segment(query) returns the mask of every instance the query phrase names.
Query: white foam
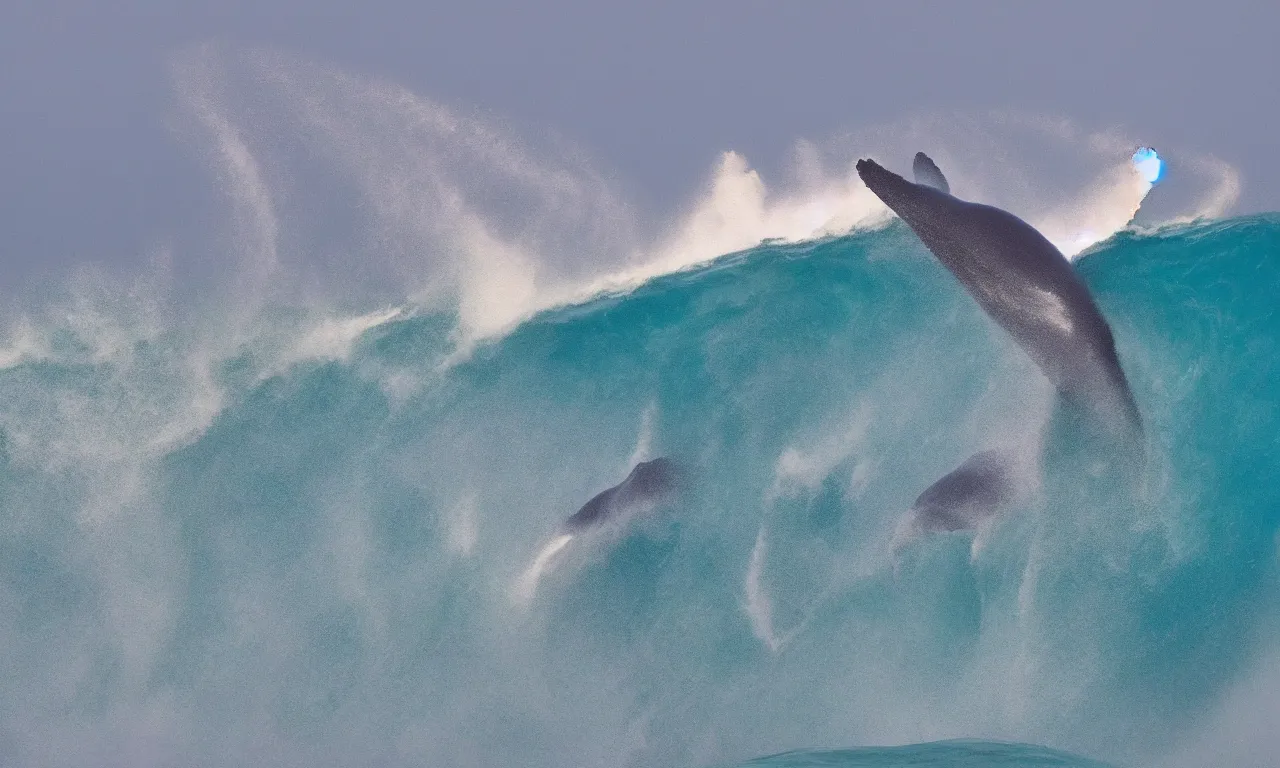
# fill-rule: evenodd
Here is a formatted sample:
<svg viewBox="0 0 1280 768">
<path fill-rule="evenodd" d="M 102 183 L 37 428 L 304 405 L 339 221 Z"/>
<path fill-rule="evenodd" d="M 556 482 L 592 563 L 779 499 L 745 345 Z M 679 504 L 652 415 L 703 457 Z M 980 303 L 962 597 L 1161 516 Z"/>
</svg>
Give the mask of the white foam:
<svg viewBox="0 0 1280 768">
<path fill-rule="evenodd" d="M 391 307 L 353 316 L 321 316 L 307 325 L 289 329 L 288 342 L 276 351 L 271 365 L 261 371 L 260 379 L 278 375 L 297 363 L 314 360 L 346 361 L 359 338 L 368 331 L 391 321 L 405 317 L 407 313 L 404 309 Z"/>
<path fill-rule="evenodd" d="M 1133 219 L 1152 186 L 1133 165 L 1131 161 L 1126 160 L 1107 169 L 1077 195 L 1036 218 L 1031 223 L 1070 259 L 1094 244 L 1112 236 L 1126 227 Z"/>
<path fill-rule="evenodd" d="M 637 464 L 650 458 L 653 428 L 653 422 L 657 412 L 657 402 L 650 402 L 643 411 L 636 444 L 630 457 L 625 471 L 629 472 Z"/>
<path fill-rule="evenodd" d="M 1226 214 L 1234 205 L 1238 199 L 1241 191 L 1241 181 L 1239 171 L 1229 164 L 1215 157 L 1194 155 L 1178 158 L 1180 166 L 1208 181 L 1209 186 L 1190 210 L 1185 211 L 1172 219 L 1161 223 L 1166 224 L 1188 223 L 1196 220 L 1217 218 Z"/>
<path fill-rule="evenodd" d="M 29 317 L 21 316 L 9 331 L 6 346 L 0 349 L 0 371 L 32 360 L 47 359 L 50 355 L 46 341 L 42 333 L 38 331 Z"/>
<path fill-rule="evenodd" d="M 764 525 L 758 532 L 750 557 L 744 583 L 744 588 L 746 599 L 746 610 L 755 636 L 760 640 L 773 652 L 777 652 L 783 643 L 774 632 L 771 601 L 764 589 L 762 582 L 765 558 L 767 550 Z"/>
<path fill-rule="evenodd" d="M 827 595 L 826 590 L 813 597 L 805 608 L 798 622 L 788 630 L 779 633 L 775 624 L 773 603 L 764 583 L 768 549 L 765 526 L 761 524 L 750 555 L 743 585 L 746 603 L 744 607 L 751 625 L 753 633 L 772 653 L 778 653 L 805 629 L 817 608 L 822 605 Z"/>
<path fill-rule="evenodd" d="M 884 207 L 856 175 L 847 172 L 831 178 L 819 167 L 808 167 L 804 186 L 790 194 L 770 194 L 763 180 L 742 155 L 729 151 L 722 155 L 709 189 L 684 218 L 673 234 L 652 248 L 647 268 L 670 271 L 702 262 L 720 255 L 752 247 L 765 240 L 800 241 L 847 233 L 856 226 L 884 218 Z M 809 158 L 809 164 L 817 163 L 817 158 Z"/>
<path fill-rule="evenodd" d="M 212 139 L 212 156 L 232 202 L 248 283 L 260 284 L 283 269 L 279 193 L 268 187 L 261 154 L 287 179 L 289 158 L 278 147 L 283 137 L 295 137 L 309 158 L 352 180 L 359 191 L 351 207 L 365 215 L 365 246 L 316 271 L 319 275 L 352 275 L 386 284 L 386 302 L 457 311 L 456 353 L 445 366 L 466 358 L 477 343 L 502 335 L 538 311 L 623 289 L 770 240 L 797 242 L 883 225 L 892 215 L 859 180 L 853 166 L 858 157 L 876 156 L 892 168 L 923 148 L 937 159 L 959 196 L 1005 207 L 1036 225 L 1070 257 L 1127 226 L 1151 187 L 1129 159 L 1137 143 L 1113 133 L 1083 131 L 1068 120 L 1004 112 L 915 116 L 826 142 L 797 142 L 785 183 L 768 183 L 740 152 L 726 151 L 718 158 L 705 188 L 672 216 L 656 220 L 625 200 L 608 180 L 570 149 L 532 146 L 477 115 L 460 113 L 391 83 L 358 78 L 277 53 L 228 54 L 203 45 L 179 60 L 177 82 L 188 108 Z M 1057 152 L 1079 167 L 1095 169 L 1093 181 L 1077 192 L 1055 186 L 1053 170 L 1033 171 L 1038 160 Z M 342 355 L 341 329 L 330 325 L 303 339 L 303 354 Z M 1239 190 L 1232 173 L 1218 168 L 1219 182 L 1196 213 L 1224 211 Z M 240 103 L 246 93 L 255 99 L 252 113 Z"/>
<path fill-rule="evenodd" d="M 478 502 L 477 495 L 472 491 L 462 496 L 450 511 L 447 521 L 449 546 L 452 551 L 461 556 L 469 556 L 474 549 L 478 538 Z"/>
<path fill-rule="evenodd" d="M 513 595 L 518 603 L 525 604 L 531 601 L 535 594 L 541 579 L 555 559 L 574 538 L 573 534 L 561 534 L 552 538 L 537 555 L 523 574 L 519 578 Z"/>
<path fill-rule="evenodd" d="M 280 233 L 271 191 L 262 168 L 243 131 L 232 119 L 224 102 L 227 84 L 217 52 L 210 44 L 198 47 L 176 60 L 173 72 L 177 91 L 190 111 L 213 139 L 210 156 L 219 185 L 230 202 L 239 264 L 234 294 L 243 305 L 254 307 L 261 299 L 261 295 L 279 270 L 278 244 Z"/>
<path fill-rule="evenodd" d="M 864 405 L 851 410 L 844 425 L 837 425 L 835 430 L 803 445 L 790 445 L 783 450 L 775 464 L 773 484 L 767 494 L 766 501 L 770 503 L 782 495 L 799 491 L 813 492 L 820 486 L 836 467 L 848 459 L 862 442 L 869 424 L 869 415 Z"/>
</svg>

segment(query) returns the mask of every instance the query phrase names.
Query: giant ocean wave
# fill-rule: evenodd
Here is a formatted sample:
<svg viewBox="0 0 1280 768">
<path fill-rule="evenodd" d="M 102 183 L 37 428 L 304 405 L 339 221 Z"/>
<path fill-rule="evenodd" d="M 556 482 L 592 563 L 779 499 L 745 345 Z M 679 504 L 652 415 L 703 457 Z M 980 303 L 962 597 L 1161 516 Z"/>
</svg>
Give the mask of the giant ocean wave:
<svg viewBox="0 0 1280 768">
<path fill-rule="evenodd" d="M 915 547 L 895 576 L 885 545 L 897 517 L 926 485 L 977 448 L 1036 430 L 1050 393 L 1038 373 L 902 226 L 809 243 L 760 247 L 584 304 L 543 313 L 447 367 L 449 323 L 429 313 L 386 320 L 360 334 L 344 360 L 307 360 L 270 374 L 247 352 L 212 372 L 225 401 L 206 427 L 176 442 L 142 432 L 157 410 L 197 407 L 169 386 L 184 366 L 181 334 L 158 334 L 101 363 L 68 339 L 64 358 L 17 361 L 3 370 L 4 644 L 3 749 L 20 763 L 165 762 L 196 753 L 207 764 L 705 764 L 795 748 L 982 737 L 1036 742 L 1129 762 L 1168 753 L 1274 640 L 1277 512 L 1277 322 L 1274 305 L 1280 220 L 1265 215 L 1112 238 L 1078 264 L 1113 328 L 1148 429 L 1151 457 L 1143 496 L 1123 502 L 1094 493 L 1076 461 L 1045 459 L 1043 493 L 1006 517 L 976 555 L 963 535 L 936 536 Z M 638 451 L 678 456 L 697 470 L 693 492 L 673 511 L 563 563 L 530 602 L 515 599 L 521 573 L 568 512 L 624 474 Z"/>
<path fill-rule="evenodd" d="M 1266 752 L 1265 735 L 1233 729 L 1242 714 L 1275 705 L 1248 681 L 1270 678 L 1276 652 L 1278 487 L 1280 218 L 1268 215 L 1123 229 L 1147 191 L 1124 179 L 1059 216 L 1066 240 L 1083 243 L 1077 266 L 1114 329 L 1121 359 L 1147 425 L 1147 462 L 1135 490 L 1118 494 L 1060 439 L 1037 466 L 1037 489 L 976 546 L 966 534 L 930 536 L 893 559 L 888 545 L 898 518 L 930 483 L 981 447 L 1037 444 L 1054 401 L 1046 380 L 904 227 L 870 206 L 855 186 L 767 205 L 757 178 L 729 156 L 704 206 L 643 254 L 598 233 L 613 208 L 578 177 L 520 164 L 497 137 L 422 107 L 401 92 L 338 78 L 325 99 L 310 98 L 296 69 L 271 69 L 318 136 L 371 175 L 364 194 L 384 216 L 361 255 L 396 242 L 429 200 L 453 217 L 441 242 L 462 254 L 411 300 L 325 313 L 278 290 L 290 246 L 251 143 L 217 99 L 207 59 L 184 68 L 191 114 L 214 135 L 213 164 L 225 170 L 242 268 L 233 311 L 177 313 L 156 281 L 115 282 L 89 273 L 11 326 L 0 360 L 0 752 L 11 765 L 724 765 L 762 757 L 761 765 L 1091 764 L 1019 741 L 1139 766 Z M 406 114 L 415 129 L 461 133 L 480 160 L 497 155 L 550 211 L 596 233 L 489 224 L 425 152 L 406 164 L 427 191 L 371 181 L 405 145 L 386 140 Z M 612 535 L 573 543 L 529 591 L 523 581 L 566 517 L 646 456 L 671 455 L 691 471 L 680 501 Z M 538 259 L 539 247 L 599 244 L 602 268 Z M 350 142 L 349 121 L 385 102 L 368 141 Z"/>
</svg>

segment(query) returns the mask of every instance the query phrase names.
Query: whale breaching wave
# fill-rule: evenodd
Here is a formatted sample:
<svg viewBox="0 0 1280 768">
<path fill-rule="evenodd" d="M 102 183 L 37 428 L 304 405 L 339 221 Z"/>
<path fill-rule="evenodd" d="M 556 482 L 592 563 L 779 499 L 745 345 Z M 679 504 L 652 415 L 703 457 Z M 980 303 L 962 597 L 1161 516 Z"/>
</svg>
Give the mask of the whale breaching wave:
<svg viewBox="0 0 1280 768">
<path fill-rule="evenodd" d="M 447 366 L 451 321 L 430 313 L 386 314 L 354 327 L 349 351 L 273 368 L 260 349 L 225 360 L 192 385 L 192 351 L 179 330 L 160 330 L 130 344 L 90 346 L 70 325 L 39 355 L 12 350 L 0 375 L 4 677 L 0 749 L 12 764 L 496 765 L 717 765 L 791 750 L 973 738 L 1041 744 L 1123 764 L 1151 762 L 1216 738 L 1240 691 L 1276 651 L 1278 472 L 1280 218 L 1257 216 L 1116 235 L 1076 262 L 1109 322 L 1147 426 L 1148 460 L 1139 494 L 1119 497 L 1090 480 L 1089 462 L 1066 447 L 1044 456 L 1035 490 L 971 549 L 971 533 L 938 533 L 890 556 L 895 523 L 927 486 L 984 445 L 1021 439 L 1051 396 L 1043 377 L 902 225 L 812 242 L 760 246 L 578 305 L 546 311 Z M 530 600 L 514 600 L 524 575 L 576 508 L 630 472 L 639 448 L 689 467 L 686 489 L 666 513 L 563 549 Z M 909 765 L 900 751 L 783 754 L 759 765 Z M 919 750 L 972 764 L 999 745 L 967 742 Z M 1018 765 L 1087 765 L 1029 747 Z"/>
<path fill-rule="evenodd" d="M 179 101 L 231 215 L 227 238 L 196 238 L 232 278 L 188 287 L 179 268 L 126 281 L 85 268 L 50 297 L 33 290 L 22 308 L 6 307 L 0 374 L 0 764 L 7 766 L 1076 766 L 1261 765 L 1275 755 L 1280 669 L 1280 313 L 1280 215 L 1223 218 L 1240 188 L 1232 168 L 1161 146 L 1169 159 L 1115 136 L 1083 134 L 1062 120 L 953 116 L 909 121 L 823 146 L 799 143 L 793 180 L 770 189 L 739 154 L 725 153 L 706 189 L 680 214 L 655 225 L 574 154 L 553 161 L 491 127 L 406 92 L 266 53 L 223 58 L 203 47 L 175 64 Z M 929 186 L 1016 212 L 1067 256 L 1105 321 L 1142 427 L 1125 433 L 1142 446 L 1119 483 L 1085 422 L 1072 417 L 1047 370 L 995 321 L 948 268 L 859 179 L 851 159 L 871 154 L 898 168 L 926 149 Z M 1018 286 L 1019 310 L 1077 321 L 1034 283 Z M 1062 161 L 1062 176 L 1024 172 L 1017 157 Z"/>
</svg>

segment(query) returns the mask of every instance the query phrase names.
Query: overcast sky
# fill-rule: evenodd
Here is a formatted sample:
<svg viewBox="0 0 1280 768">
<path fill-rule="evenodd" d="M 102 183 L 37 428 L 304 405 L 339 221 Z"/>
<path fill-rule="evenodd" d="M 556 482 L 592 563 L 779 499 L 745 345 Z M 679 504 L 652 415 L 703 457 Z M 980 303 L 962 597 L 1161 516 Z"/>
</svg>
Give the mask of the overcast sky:
<svg viewBox="0 0 1280 768">
<path fill-rule="evenodd" d="M 182 229 L 211 196 L 208 171 L 167 125 L 176 108 L 168 68 L 175 50 L 199 41 L 277 48 L 357 74 L 384 77 L 447 105 L 484 110 L 524 131 L 560 134 L 586 150 L 644 205 L 684 195 L 704 180 L 719 151 L 736 148 L 767 169 L 801 136 L 816 138 L 929 109 L 1009 107 L 1069 116 L 1087 128 L 1119 127 L 1154 144 L 1216 155 L 1241 169 L 1244 187 L 1237 212 L 1280 209 L 1280 164 L 1275 145 L 1280 112 L 1280 1 L 1136 2 L 756 2 L 717 0 L 706 2 L 467 2 L 236 0 L 194 4 L 171 0 L 6 0 L 0 4 L 0 175 L 0 250 L 7 287 L 86 259 L 118 264 L 136 263 L 163 233 Z"/>
</svg>

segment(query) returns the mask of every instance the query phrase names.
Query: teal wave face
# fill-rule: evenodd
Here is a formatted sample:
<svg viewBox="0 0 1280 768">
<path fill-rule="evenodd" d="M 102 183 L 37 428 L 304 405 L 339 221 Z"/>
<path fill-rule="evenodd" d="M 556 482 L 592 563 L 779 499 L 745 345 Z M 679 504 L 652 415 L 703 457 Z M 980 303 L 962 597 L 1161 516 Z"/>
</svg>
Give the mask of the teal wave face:
<svg viewBox="0 0 1280 768">
<path fill-rule="evenodd" d="M 898 766 L 917 768 L 1001 768 L 1107 768 L 1104 764 L 1057 751 L 1029 745 L 963 740 L 955 740 L 897 747 L 877 747 L 841 750 L 803 750 L 752 760 L 742 764 L 742 768 L 887 768 Z"/>
<path fill-rule="evenodd" d="M 155 408 L 183 406 L 176 381 L 191 353 L 176 335 L 141 344 L 129 362 L 26 362 L 0 371 L 3 638 L 8 658 L 0 694 L 0 750 L 27 764 L 46 763 L 53 750 L 229 764 L 707 765 L 816 745 L 920 742 L 964 736 L 1041 743 L 1125 763 L 1160 755 L 1199 722 L 1262 646 L 1276 602 L 1278 331 L 1280 220 L 1260 216 L 1116 238 L 1097 247 L 1077 265 L 1114 329 L 1121 358 L 1147 425 L 1148 461 L 1134 483 L 1117 487 L 1063 423 L 1044 378 L 902 226 L 815 243 L 762 247 L 650 282 L 632 292 L 542 314 L 461 360 L 450 359 L 449 317 L 418 315 L 367 331 L 346 361 L 301 363 L 260 381 L 252 351 L 214 371 L 222 403 L 209 427 L 171 445 L 133 437 Z M 920 492 L 975 451 L 994 445 L 1039 445 L 1048 446 L 1031 491 L 975 548 L 968 534 L 936 535 L 908 547 L 895 567 L 887 546 L 899 518 Z M 684 496 L 618 532 L 573 540 L 523 593 L 531 566 L 567 517 L 598 492 L 623 480 L 637 456 L 670 455 L 689 470 Z"/>
</svg>

